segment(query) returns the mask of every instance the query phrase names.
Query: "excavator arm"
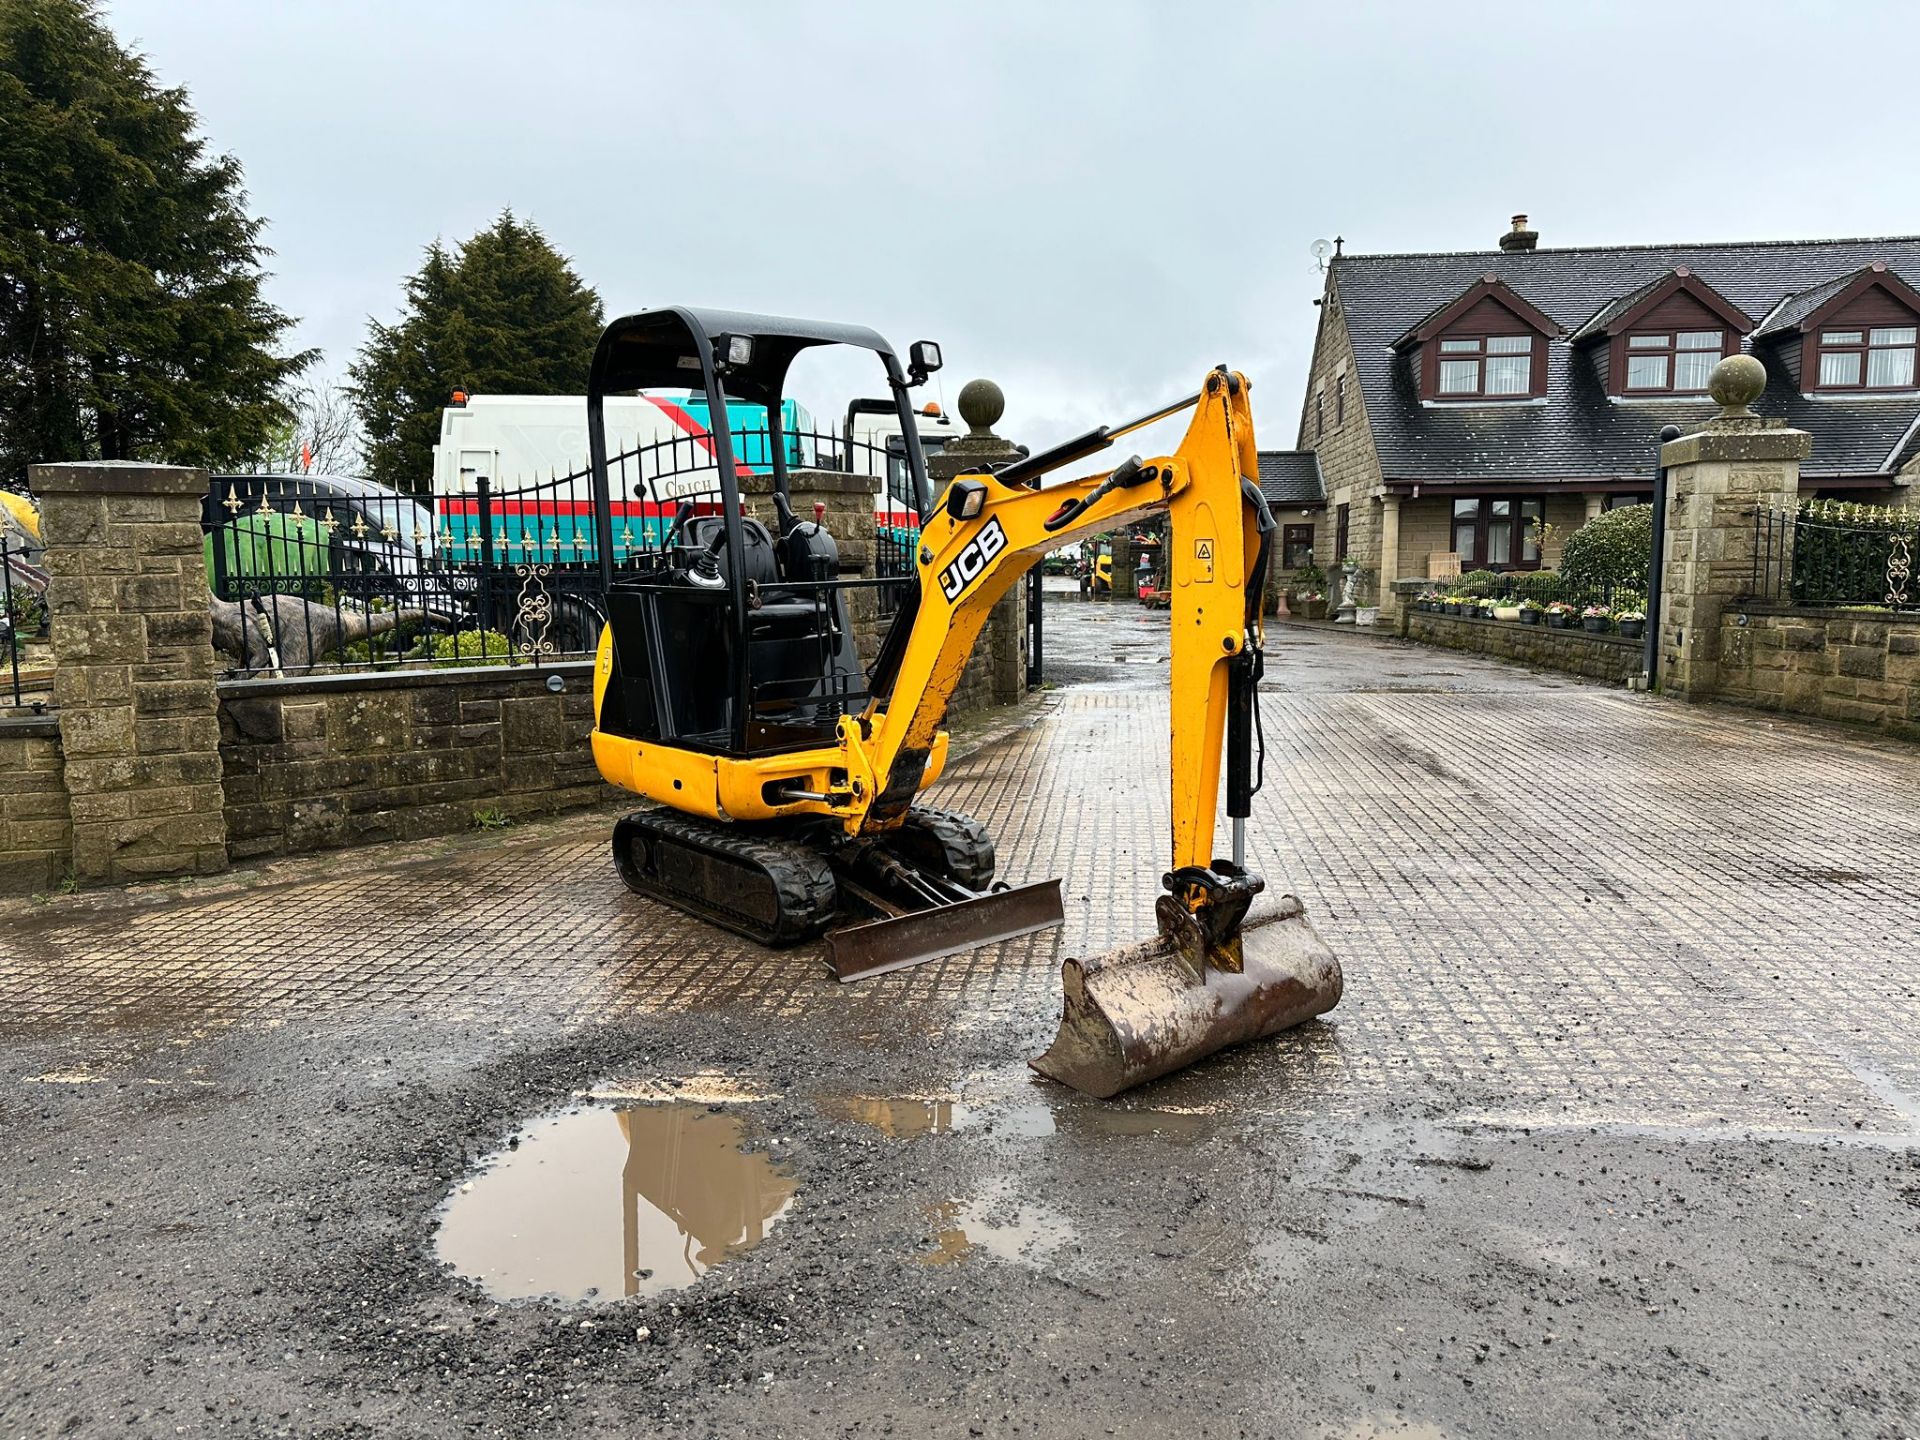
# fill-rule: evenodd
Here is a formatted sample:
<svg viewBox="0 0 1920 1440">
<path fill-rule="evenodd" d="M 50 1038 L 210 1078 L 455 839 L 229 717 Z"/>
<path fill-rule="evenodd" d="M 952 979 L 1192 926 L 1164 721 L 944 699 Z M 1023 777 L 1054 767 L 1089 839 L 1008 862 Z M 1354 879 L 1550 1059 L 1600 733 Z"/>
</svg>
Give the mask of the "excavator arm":
<svg viewBox="0 0 1920 1440">
<path fill-rule="evenodd" d="M 1024 462 L 1007 477 L 983 475 L 957 477 L 920 535 L 920 600 L 887 697 L 846 723 L 871 775 L 845 821 L 850 832 L 869 833 L 899 822 L 917 791 L 953 692 L 993 605 L 1049 551 L 1163 510 L 1170 519 L 1172 864 L 1175 871 L 1211 865 L 1223 746 L 1231 739 L 1229 815 L 1243 821 L 1250 801 L 1253 706 L 1263 639 L 1261 600 L 1271 519 L 1250 476 L 1258 473 L 1246 380 L 1222 367 L 1187 401 Z M 1195 408 L 1188 430 L 1175 453 L 1143 462 L 1137 455 L 1112 471 L 1038 489 L 1030 482 L 1188 404 Z M 1235 864 L 1244 864 L 1244 848 L 1236 843 Z"/>
</svg>

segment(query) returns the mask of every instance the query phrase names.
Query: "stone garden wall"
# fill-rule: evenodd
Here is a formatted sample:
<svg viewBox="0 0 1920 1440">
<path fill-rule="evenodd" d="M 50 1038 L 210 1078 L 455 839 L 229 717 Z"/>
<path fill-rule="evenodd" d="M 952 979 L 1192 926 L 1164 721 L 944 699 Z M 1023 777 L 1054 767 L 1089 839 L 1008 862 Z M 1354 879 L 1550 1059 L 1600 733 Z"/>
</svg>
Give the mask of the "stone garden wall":
<svg viewBox="0 0 1920 1440">
<path fill-rule="evenodd" d="M 1725 613 L 1720 620 L 1718 693 L 1721 698 L 1763 708 L 1876 727 L 1906 739 L 1920 740 L 1920 616 L 1897 616 L 1852 610 L 1750 606 Z"/>
<path fill-rule="evenodd" d="M 599 779 L 587 741 L 592 724 L 591 661 L 526 668 L 479 667 L 397 673 L 230 681 L 220 684 L 220 741 L 228 851 L 237 860 L 463 832 L 496 820 L 520 820 L 611 800 L 621 794 Z"/>
<path fill-rule="evenodd" d="M 49 892 L 59 886 L 71 864 L 72 830 L 57 719 L 50 717 L 0 718 L 0 897 Z"/>
<path fill-rule="evenodd" d="M 1429 644 L 1621 684 L 1642 670 L 1643 641 L 1612 634 L 1592 634 L 1585 631 L 1486 619 L 1449 616 L 1403 608 L 1406 637 Z"/>
</svg>

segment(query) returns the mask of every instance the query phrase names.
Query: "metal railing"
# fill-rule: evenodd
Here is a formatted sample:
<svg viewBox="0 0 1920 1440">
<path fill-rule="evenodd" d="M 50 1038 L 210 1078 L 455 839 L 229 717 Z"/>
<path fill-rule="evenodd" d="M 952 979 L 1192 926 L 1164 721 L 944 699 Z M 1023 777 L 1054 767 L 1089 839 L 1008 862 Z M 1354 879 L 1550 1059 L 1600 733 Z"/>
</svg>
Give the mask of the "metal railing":
<svg viewBox="0 0 1920 1440">
<path fill-rule="evenodd" d="M 1747 598 L 1764 602 L 1819 607 L 1863 606 L 1896 611 L 1920 611 L 1920 577 L 1915 576 L 1915 561 L 1920 555 L 1920 513 L 1844 502 L 1813 500 L 1792 509 L 1766 508 L 1753 511 L 1753 566 Z"/>
<path fill-rule="evenodd" d="M 51 704 L 51 656 L 38 643 L 50 634 L 45 599 L 47 576 L 39 549 L 0 532 L 0 704 L 41 712 Z"/>
<path fill-rule="evenodd" d="M 316 668 L 379 669 L 403 665 L 527 663 L 592 654 L 606 615 L 599 558 L 601 528 L 589 469 L 508 486 L 489 476 L 471 476 L 457 494 L 430 496 L 432 506 L 385 490 L 360 493 L 324 477 L 216 476 L 202 514 L 217 643 L 244 673 L 303 673 Z M 705 435 L 681 434 L 624 450 L 608 460 L 611 549 L 615 573 L 652 569 L 694 518 L 719 513 L 723 494 L 711 444 Z M 889 479 L 890 450 L 828 433 L 782 434 L 789 466 L 871 474 L 875 487 L 875 575 L 882 618 L 895 614 L 914 575 L 918 522 L 901 473 Z M 740 479 L 753 509 L 754 478 L 770 469 L 772 436 L 762 429 L 734 435 Z"/>
</svg>

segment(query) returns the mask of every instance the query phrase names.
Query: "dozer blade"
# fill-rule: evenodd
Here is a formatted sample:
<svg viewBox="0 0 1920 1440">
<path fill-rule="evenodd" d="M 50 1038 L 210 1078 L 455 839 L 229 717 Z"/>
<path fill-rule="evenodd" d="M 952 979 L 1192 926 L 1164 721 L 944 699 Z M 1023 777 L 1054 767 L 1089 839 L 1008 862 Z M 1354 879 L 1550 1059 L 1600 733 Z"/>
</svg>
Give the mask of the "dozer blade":
<svg viewBox="0 0 1920 1440">
<path fill-rule="evenodd" d="M 1239 928 L 1245 968 L 1237 974 L 1206 967 L 1198 972 L 1167 935 L 1097 957 L 1063 962 L 1064 1010 L 1053 1045 L 1029 1064 L 1042 1075 L 1102 1099 L 1185 1067 L 1228 1046 L 1275 1034 L 1334 1008 L 1343 993 L 1339 961 L 1314 933 L 1297 898 L 1282 896 L 1255 907 Z"/>
<path fill-rule="evenodd" d="M 1060 925 L 1065 920 L 1058 879 L 983 894 L 970 899 L 838 929 L 826 935 L 826 959 L 840 982 L 854 981 Z"/>
</svg>

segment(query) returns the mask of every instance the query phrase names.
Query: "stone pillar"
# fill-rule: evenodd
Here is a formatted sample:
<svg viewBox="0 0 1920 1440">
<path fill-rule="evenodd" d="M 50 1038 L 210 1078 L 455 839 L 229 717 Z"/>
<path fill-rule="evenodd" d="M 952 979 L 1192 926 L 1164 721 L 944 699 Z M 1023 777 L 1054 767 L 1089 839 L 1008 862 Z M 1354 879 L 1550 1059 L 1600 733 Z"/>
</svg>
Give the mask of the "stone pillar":
<svg viewBox="0 0 1920 1440">
<path fill-rule="evenodd" d="M 1011 704 L 1026 694 L 1025 583 L 1015 586 L 993 609 L 956 695 L 956 709 L 967 703 Z M 958 475 L 983 471 L 1020 458 L 1020 449 L 991 429 L 1005 411 L 1002 388 L 988 379 L 969 380 L 958 395 L 957 408 L 969 432 L 947 443 L 940 454 L 928 458 L 929 474 L 937 501 L 947 482 Z"/>
<path fill-rule="evenodd" d="M 1401 610 L 1401 602 L 1394 585 L 1401 578 L 1399 550 L 1401 497 L 1392 493 L 1381 496 L 1381 536 L 1378 599 L 1382 621 L 1392 621 Z"/>
<path fill-rule="evenodd" d="M 1723 411 L 1700 432 L 1668 442 L 1660 452 L 1669 476 L 1670 506 L 1663 566 L 1665 576 L 1660 630 L 1661 688 L 1692 700 L 1709 698 L 1717 689 L 1721 613 L 1734 598 L 1750 591 L 1753 581 L 1756 509 L 1791 509 L 1798 501 L 1800 464 L 1810 453 L 1812 437 L 1779 421 L 1755 416 L 1749 407 L 1766 387 L 1765 367 L 1750 355 L 1733 355 L 1719 362 L 1709 378 L 1709 393 Z"/>
<path fill-rule="evenodd" d="M 199 516 L 209 480 L 204 470 L 123 462 L 34 465 L 30 485 L 41 503 L 56 665 L 54 688 L 72 819 L 74 875 L 82 884 L 219 872 L 227 864 L 215 658 Z"/>
</svg>

